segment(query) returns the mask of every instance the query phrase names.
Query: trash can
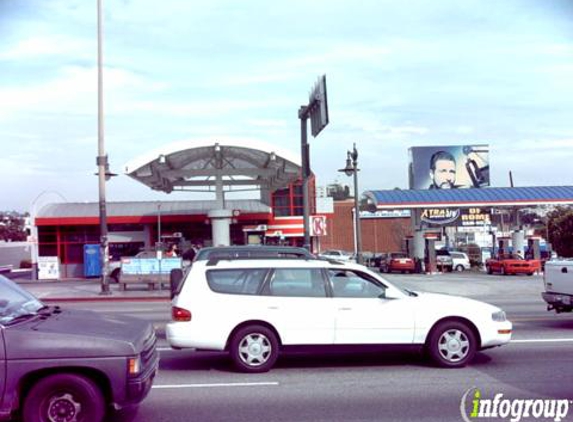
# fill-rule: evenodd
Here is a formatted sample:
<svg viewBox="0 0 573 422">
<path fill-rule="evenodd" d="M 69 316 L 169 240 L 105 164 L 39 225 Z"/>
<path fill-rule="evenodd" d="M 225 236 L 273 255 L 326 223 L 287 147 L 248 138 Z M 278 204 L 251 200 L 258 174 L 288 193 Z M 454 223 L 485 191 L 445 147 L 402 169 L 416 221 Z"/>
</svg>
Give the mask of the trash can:
<svg viewBox="0 0 573 422">
<path fill-rule="evenodd" d="M 84 277 L 88 278 L 91 277 L 99 277 L 102 275 L 100 246 L 99 244 L 84 244 Z"/>
</svg>

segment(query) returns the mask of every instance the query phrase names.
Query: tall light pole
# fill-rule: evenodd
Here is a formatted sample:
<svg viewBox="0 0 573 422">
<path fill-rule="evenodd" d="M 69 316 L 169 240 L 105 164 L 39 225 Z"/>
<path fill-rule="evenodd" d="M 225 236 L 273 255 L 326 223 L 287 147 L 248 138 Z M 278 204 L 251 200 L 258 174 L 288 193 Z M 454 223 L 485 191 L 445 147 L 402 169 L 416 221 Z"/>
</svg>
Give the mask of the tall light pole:
<svg viewBox="0 0 573 422">
<path fill-rule="evenodd" d="M 354 217 L 355 239 L 355 250 L 357 263 L 361 264 L 363 263 L 362 250 L 361 231 L 359 209 L 358 186 L 358 165 L 357 161 L 358 157 L 358 152 L 356 148 L 356 144 L 353 144 L 353 151 L 347 151 L 346 167 L 337 171 L 345 173 L 349 177 L 353 175 L 354 189 Z"/>
<path fill-rule="evenodd" d="M 99 196 L 100 247 L 100 253 L 102 266 L 101 287 L 101 295 L 107 295 L 111 294 L 108 275 L 109 269 L 109 249 L 107 219 L 105 187 L 106 179 L 109 177 L 108 172 L 109 165 L 104 145 L 104 123 L 103 100 L 103 70 L 102 66 L 103 52 L 103 45 L 102 28 L 103 24 L 102 9 L 103 0 L 97 0 L 97 31 L 98 53 L 97 65 L 98 75 L 98 154 L 96 161 L 98 168 Z"/>
</svg>

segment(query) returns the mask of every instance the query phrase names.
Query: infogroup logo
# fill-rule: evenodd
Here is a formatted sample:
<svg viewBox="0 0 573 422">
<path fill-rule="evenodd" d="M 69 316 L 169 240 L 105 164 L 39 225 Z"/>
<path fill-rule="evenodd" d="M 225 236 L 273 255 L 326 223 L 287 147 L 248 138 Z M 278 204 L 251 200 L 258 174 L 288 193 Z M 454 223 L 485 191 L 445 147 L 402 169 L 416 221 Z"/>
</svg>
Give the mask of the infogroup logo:
<svg viewBox="0 0 573 422">
<path fill-rule="evenodd" d="M 472 387 L 463 394 L 460 405 L 460 410 L 462 418 L 465 422 L 474 422 L 479 419 L 495 419 L 508 420 L 511 422 L 519 422 L 523 420 L 536 420 L 560 422 L 566 417 L 569 411 L 570 405 L 573 405 L 573 401 L 566 399 L 505 399 L 503 393 L 495 393 L 492 398 L 484 398 L 480 389 Z"/>
</svg>

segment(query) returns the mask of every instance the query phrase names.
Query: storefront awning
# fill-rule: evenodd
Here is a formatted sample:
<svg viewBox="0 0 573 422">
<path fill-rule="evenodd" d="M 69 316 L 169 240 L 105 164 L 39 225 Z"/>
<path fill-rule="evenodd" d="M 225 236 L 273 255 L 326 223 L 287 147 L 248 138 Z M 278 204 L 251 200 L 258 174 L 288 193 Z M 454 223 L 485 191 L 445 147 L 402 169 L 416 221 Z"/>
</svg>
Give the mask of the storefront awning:
<svg viewBox="0 0 573 422">
<path fill-rule="evenodd" d="M 519 206 L 564 205 L 573 205 L 573 186 L 551 186 L 549 187 L 519 187 L 452 189 L 420 190 L 376 190 L 364 192 L 362 200 L 364 208 L 373 210 L 394 209 L 435 208 L 456 207 L 496 207 Z"/>
</svg>

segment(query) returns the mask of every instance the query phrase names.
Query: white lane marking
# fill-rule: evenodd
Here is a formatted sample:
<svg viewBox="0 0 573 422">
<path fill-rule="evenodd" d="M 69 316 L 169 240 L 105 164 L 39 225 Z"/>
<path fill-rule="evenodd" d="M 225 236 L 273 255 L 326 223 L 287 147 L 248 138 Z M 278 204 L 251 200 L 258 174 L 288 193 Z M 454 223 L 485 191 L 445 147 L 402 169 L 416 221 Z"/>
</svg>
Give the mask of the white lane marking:
<svg viewBox="0 0 573 422">
<path fill-rule="evenodd" d="M 176 350 L 169 347 L 157 347 L 157 349 L 156 350 L 160 352 L 170 351 L 174 351 Z"/>
<path fill-rule="evenodd" d="M 223 383 L 201 384 L 183 384 L 161 385 L 153 385 L 151 389 L 168 389 L 191 388 L 205 388 L 228 387 L 242 387 L 265 386 L 277 386 L 280 384 L 277 382 L 253 382 L 249 383 Z"/>
<path fill-rule="evenodd" d="M 512 339 L 509 344 L 514 343 L 545 343 L 564 342 L 573 342 L 573 338 L 556 338 L 552 339 L 551 338 L 547 339 Z"/>
</svg>

